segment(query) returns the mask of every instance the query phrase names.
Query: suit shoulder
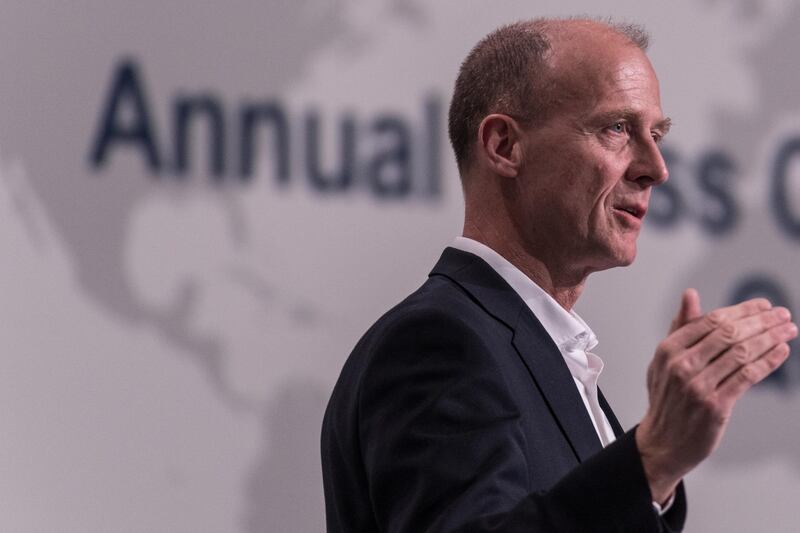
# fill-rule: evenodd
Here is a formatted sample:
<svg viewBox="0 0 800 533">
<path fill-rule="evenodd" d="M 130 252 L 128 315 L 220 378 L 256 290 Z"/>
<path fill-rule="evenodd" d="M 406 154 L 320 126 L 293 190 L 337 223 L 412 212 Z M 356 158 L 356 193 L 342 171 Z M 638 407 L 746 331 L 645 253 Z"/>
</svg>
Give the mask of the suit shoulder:
<svg viewBox="0 0 800 533">
<path fill-rule="evenodd" d="M 480 304 L 455 282 L 442 276 L 431 276 L 422 286 L 381 316 L 367 332 L 365 336 L 383 332 L 407 321 L 427 320 L 444 323 L 456 328 L 463 327 L 469 328 L 481 322 L 492 320 Z"/>
<path fill-rule="evenodd" d="M 458 284 L 443 276 L 432 276 L 418 289 L 379 318 L 360 339 L 346 361 L 339 382 L 344 381 L 356 387 L 367 368 L 376 366 L 397 368 L 407 364 L 434 364 L 434 356 L 438 363 L 459 367 L 465 371 L 469 367 L 493 366 L 491 346 L 496 346 L 498 334 L 510 339 L 510 331 L 488 313 L 466 292 Z"/>
</svg>

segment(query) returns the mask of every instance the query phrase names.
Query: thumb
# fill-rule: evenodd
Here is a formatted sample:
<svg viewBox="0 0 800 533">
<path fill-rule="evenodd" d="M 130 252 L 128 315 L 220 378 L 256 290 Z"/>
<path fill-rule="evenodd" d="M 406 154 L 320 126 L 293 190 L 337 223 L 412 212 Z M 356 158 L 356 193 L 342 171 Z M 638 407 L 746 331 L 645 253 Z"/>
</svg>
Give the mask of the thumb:
<svg viewBox="0 0 800 533">
<path fill-rule="evenodd" d="M 700 298 L 698 292 L 692 288 L 688 288 L 683 292 L 681 302 L 680 308 L 672 322 L 670 328 L 670 333 L 676 330 L 702 315 L 700 304 Z"/>
</svg>

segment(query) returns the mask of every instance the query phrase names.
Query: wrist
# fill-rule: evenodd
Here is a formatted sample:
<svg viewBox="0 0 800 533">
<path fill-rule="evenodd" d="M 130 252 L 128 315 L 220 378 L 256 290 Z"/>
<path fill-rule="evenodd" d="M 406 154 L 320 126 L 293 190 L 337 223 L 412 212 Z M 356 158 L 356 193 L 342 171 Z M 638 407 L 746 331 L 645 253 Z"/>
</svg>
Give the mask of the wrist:
<svg viewBox="0 0 800 533">
<path fill-rule="evenodd" d="M 660 453 L 658 446 L 650 443 L 646 437 L 646 432 L 636 427 L 635 439 L 644 472 L 651 494 L 652 501 L 660 505 L 664 505 L 669 502 L 682 478 L 681 474 L 674 468 L 670 467 L 669 462 L 666 458 L 666 454 Z"/>
</svg>

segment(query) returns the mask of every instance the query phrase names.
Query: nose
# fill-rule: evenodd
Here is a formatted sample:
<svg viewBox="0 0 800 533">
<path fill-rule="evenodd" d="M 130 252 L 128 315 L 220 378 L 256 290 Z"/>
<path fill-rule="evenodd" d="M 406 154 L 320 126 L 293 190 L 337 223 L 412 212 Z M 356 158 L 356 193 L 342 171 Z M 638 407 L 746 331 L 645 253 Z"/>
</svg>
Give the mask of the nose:
<svg viewBox="0 0 800 533">
<path fill-rule="evenodd" d="M 648 136 L 636 145 L 634 158 L 628 170 L 628 179 L 635 182 L 643 188 L 660 185 L 668 179 L 669 173 L 666 164 L 659 147 L 655 140 Z"/>
</svg>

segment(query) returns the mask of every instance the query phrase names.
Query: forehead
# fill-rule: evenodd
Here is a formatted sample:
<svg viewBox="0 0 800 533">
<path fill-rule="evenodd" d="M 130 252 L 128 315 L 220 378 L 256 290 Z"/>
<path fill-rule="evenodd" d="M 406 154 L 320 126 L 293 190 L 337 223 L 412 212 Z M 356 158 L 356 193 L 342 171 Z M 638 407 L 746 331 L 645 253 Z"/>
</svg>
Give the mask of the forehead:
<svg viewBox="0 0 800 533">
<path fill-rule="evenodd" d="M 658 80 L 651 64 L 643 51 L 623 37 L 608 30 L 579 32 L 569 36 L 562 35 L 555 39 L 553 51 L 548 61 L 551 79 L 552 111 L 586 113 L 612 111 L 617 107 L 643 114 L 656 121 L 663 119 L 661 112 Z"/>
</svg>

